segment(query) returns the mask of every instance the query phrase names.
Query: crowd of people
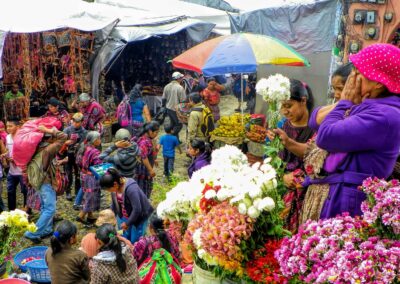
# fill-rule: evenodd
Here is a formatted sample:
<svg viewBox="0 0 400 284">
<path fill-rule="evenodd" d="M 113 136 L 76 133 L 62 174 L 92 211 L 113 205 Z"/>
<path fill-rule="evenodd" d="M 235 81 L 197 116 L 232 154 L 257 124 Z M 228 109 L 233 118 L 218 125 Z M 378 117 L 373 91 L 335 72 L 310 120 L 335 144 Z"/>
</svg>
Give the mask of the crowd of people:
<svg viewBox="0 0 400 284">
<path fill-rule="evenodd" d="M 130 123 L 116 132 L 114 142 L 103 151 L 101 139 L 105 114 L 104 108 L 88 94 L 82 93 L 73 104 L 77 111 L 70 117 L 63 104 L 53 97 L 48 102 L 48 112 L 43 116 L 55 118 L 61 127 L 46 127 L 40 124 L 36 130 L 43 133 L 43 138 L 31 160 L 40 161 L 43 178 L 35 189 L 27 175 L 31 162 L 23 169 L 13 162 L 13 142 L 23 124 L 18 118 L 8 118 L 6 125 L 0 123 L 0 147 L 1 167 L 7 170 L 7 210 L 16 209 L 17 184 L 22 190 L 25 211 L 40 209 L 36 232 L 26 232 L 25 237 L 36 244 L 51 236 L 51 246 L 45 256 L 54 283 L 137 283 L 155 271 L 148 269 L 155 254 L 161 259 L 170 258 L 164 268 L 179 275 L 179 267 L 185 263 L 179 243 L 168 233 L 162 220 L 157 217 L 150 200 L 158 153 L 162 151 L 164 162 L 164 175 L 169 179 L 174 171 L 175 151 L 182 151 L 182 144 L 186 144 L 187 154 L 192 159 L 188 169 L 188 177 L 201 168 L 210 164 L 212 148 L 209 142 L 211 124 L 218 123 L 220 115 L 219 105 L 221 93 L 226 86 L 215 78 L 193 80 L 188 76 L 174 71 L 171 82 L 164 89 L 163 99 L 164 115 L 169 117 L 169 123 L 164 123 L 165 134 L 158 138 L 163 120 L 154 121 L 141 95 L 141 86 L 136 84 L 121 102 L 129 105 Z M 393 58 L 400 58 L 400 50 L 392 45 L 378 44 L 373 45 L 350 57 L 351 62 L 340 67 L 331 78 L 335 104 L 314 108 L 311 88 L 306 83 L 290 78 L 290 99 L 282 103 L 281 113 L 284 118 L 279 129 L 268 129 L 268 139 L 280 138 L 285 148 L 278 154 L 286 165 L 283 182 L 287 190 L 283 198 L 285 209 L 283 215 L 287 229 L 295 233 L 306 220 L 332 217 L 347 211 L 353 216 L 361 214 L 361 204 L 366 195 L 357 188 L 366 177 L 388 178 L 392 173 L 400 150 L 400 84 L 400 63 Z M 62 221 L 54 228 L 53 223 L 57 210 L 57 195 L 65 194 L 65 199 L 73 201 L 72 186 L 75 194 L 74 207 L 79 213 L 75 220 L 86 225 L 95 224 L 98 230 L 83 237 L 79 251 L 73 248 L 77 241 L 77 227 L 72 221 Z M 236 77 L 233 85 L 234 95 L 240 97 L 237 86 L 244 87 L 250 112 L 255 91 L 252 79 L 241 81 L 241 77 Z M 102 190 L 111 195 L 111 209 L 99 212 Z M 99 177 L 94 168 L 111 164 Z M 182 142 L 179 135 L 186 123 L 186 140 Z M 0 197 L 0 210 L 5 210 L 6 206 Z M 66 183 L 60 187 L 61 180 Z"/>
</svg>

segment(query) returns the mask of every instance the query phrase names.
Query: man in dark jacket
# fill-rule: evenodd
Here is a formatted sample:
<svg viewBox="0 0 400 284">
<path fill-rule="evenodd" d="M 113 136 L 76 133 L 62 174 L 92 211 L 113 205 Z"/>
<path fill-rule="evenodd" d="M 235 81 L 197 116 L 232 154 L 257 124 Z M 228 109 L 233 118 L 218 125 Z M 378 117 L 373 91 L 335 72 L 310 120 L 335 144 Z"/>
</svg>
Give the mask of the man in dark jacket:
<svg viewBox="0 0 400 284">
<path fill-rule="evenodd" d="M 114 164 L 116 168 L 121 174 L 124 177 L 128 177 L 133 178 L 135 173 L 135 169 L 140 161 L 140 152 L 139 148 L 135 142 L 130 142 L 131 136 L 130 132 L 126 129 L 121 128 L 116 132 L 115 136 L 116 142 L 102 153 L 99 157 L 101 159 L 105 162 Z M 111 155 L 114 151 L 115 155 Z"/>
</svg>

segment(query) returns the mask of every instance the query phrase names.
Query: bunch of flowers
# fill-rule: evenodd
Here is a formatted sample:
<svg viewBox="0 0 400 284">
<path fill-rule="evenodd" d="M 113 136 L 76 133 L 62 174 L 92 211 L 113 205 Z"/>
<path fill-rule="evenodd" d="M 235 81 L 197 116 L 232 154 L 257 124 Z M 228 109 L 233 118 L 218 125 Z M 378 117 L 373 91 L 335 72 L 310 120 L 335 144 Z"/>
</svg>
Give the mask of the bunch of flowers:
<svg viewBox="0 0 400 284">
<path fill-rule="evenodd" d="M 166 195 L 166 199 L 159 204 L 157 208 L 157 213 L 160 218 L 171 220 L 184 221 L 188 221 L 192 219 L 194 215 L 197 211 L 197 200 L 198 194 L 195 192 L 191 192 L 192 188 L 190 182 L 180 182 L 170 191 Z"/>
<path fill-rule="evenodd" d="M 286 77 L 280 74 L 276 74 L 268 77 L 268 79 L 262 78 L 256 85 L 256 90 L 258 94 L 262 95 L 263 99 L 268 103 L 281 102 L 285 100 L 290 100 L 290 80 Z"/>
<path fill-rule="evenodd" d="M 300 228 L 299 233 L 289 239 L 284 239 L 281 248 L 274 253 L 280 265 L 282 273 L 285 277 L 308 283 L 391 283 L 397 276 L 400 263 L 400 242 L 386 239 L 382 239 L 378 236 L 373 236 L 376 232 L 364 220 L 343 214 L 342 216 L 317 222 L 309 221 Z"/>
<path fill-rule="evenodd" d="M 242 276 L 244 272 L 242 264 L 244 256 L 239 245 L 244 241 L 249 239 L 253 230 L 253 226 L 254 220 L 247 216 L 240 214 L 237 208 L 231 205 L 226 201 L 215 206 L 206 214 L 201 216 L 201 221 L 198 219 L 188 226 L 187 241 L 192 244 L 197 250 L 198 257 L 204 260 L 209 265 L 217 265 L 229 272 L 238 276 Z"/>
<path fill-rule="evenodd" d="M 362 189 L 368 196 L 367 200 L 363 202 L 361 206 L 364 216 L 364 220 L 370 224 L 374 224 L 377 229 L 379 230 L 380 234 L 386 237 L 399 239 L 400 231 L 400 184 L 398 180 L 387 181 L 374 178 L 367 178 L 362 185 Z"/>
<path fill-rule="evenodd" d="M 17 242 L 20 238 L 26 231 L 35 232 L 37 228 L 33 223 L 29 223 L 28 219 L 28 215 L 23 211 L 18 209 L 11 211 L 3 211 L 0 215 L 0 261 L 7 261 L 11 259 L 11 252 L 13 248 L 17 245 Z"/>
<path fill-rule="evenodd" d="M 269 164 L 271 159 L 266 159 L 262 164 L 257 163 L 252 166 L 248 165 L 247 158 L 240 150 L 235 147 L 228 145 L 213 152 L 211 165 L 202 168 L 194 173 L 190 181 L 180 183 L 166 195 L 166 199 L 159 204 L 157 210 L 158 215 L 162 218 L 172 220 L 186 220 L 190 221 L 199 210 L 210 210 L 211 207 L 223 201 L 229 201 L 235 206 L 237 206 L 242 214 L 249 215 L 253 218 L 257 218 L 263 210 L 270 212 L 277 207 L 276 203 L 278 198 L 276 188 L 278 184 L 275 169 Z"/>
<path fill-rule="evenodd" d="M 285 277 L 281 275 L 279 264 L 273 253 L 281 247 L 282 240 L 276 240 L 272 239 L 267 241 L 262 249 L 256 250 L 253 254 L 253 259 L 249 261 L 246 265 L 246 272 L 249 278 L 253 281 L 260 283 L 269 283 L 276 284 L 285 283 L 286 281 Z"/>
</svg>

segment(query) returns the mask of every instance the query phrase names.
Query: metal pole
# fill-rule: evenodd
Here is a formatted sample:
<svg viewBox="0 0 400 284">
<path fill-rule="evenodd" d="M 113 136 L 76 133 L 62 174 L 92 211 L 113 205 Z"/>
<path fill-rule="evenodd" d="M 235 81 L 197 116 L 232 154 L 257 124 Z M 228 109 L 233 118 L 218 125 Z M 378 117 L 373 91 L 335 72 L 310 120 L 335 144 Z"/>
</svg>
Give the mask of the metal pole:
<svg viewBox="0 0 400 284">
<path fill-rule="evenodd" d="M 241 79 L 240 77 L 241 81 L 241 105 L 240 103 L 241 109 L 242 121 L 242 125 L 244 125 L 244 119 L 243 112 L 244 114 L 243 107 L 243 73 L 241 73 Z"/>
</svg>

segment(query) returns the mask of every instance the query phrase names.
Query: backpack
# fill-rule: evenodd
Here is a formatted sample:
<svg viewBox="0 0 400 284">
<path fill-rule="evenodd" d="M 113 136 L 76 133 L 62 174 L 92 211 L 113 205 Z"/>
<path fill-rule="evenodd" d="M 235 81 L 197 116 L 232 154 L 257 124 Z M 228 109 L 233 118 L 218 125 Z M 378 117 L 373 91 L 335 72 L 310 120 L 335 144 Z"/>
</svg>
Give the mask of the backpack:
<svg viewBox="0 0 400 284">
<path fill-rule="evenodd" d="M 127 127 L 131 124 L 132 118 L 131 108 L 130 104 L 129 99 L 126 95 L 125 97 L 120 103 L 118 106 L 116 114 L 118 121 L 121 127 Z"/>
<path fill-rule="evenodd" d="M 154 251 L 151 257 L 147 258 L 139 267 L 138 272 L 139 272 L 140 284 L 162 284 L 166 283 L 175 284 L 181 283 L 181 274 L 182 272 L 180 267 L 169 252 L 162 248 L 161 248 Z"/>
<path fill-rule="evenodd" d="M 215 129 L 214 120 L 213 114 L 209 107 L 205 106 L 203 107 L 205 108 L 193 108 L 192 111 L 195 111 L 202 112 L 202 119 L 200 128 L 202 132 L 205 137 L 208 137 L 213 130 Z"/>
<path fill-rule="evenodd" d="M 43 159 L 42 150 L 39 150 L 33 157 L 27 166 L 27 176 L 29 184 L 36 190 L 40 190 L 40 188 L 43 183 L 50 168 L 54 166 L 52 162 L 51 162 L 47 171 L 44 171 L 43 166 Z"/>
</svg>

